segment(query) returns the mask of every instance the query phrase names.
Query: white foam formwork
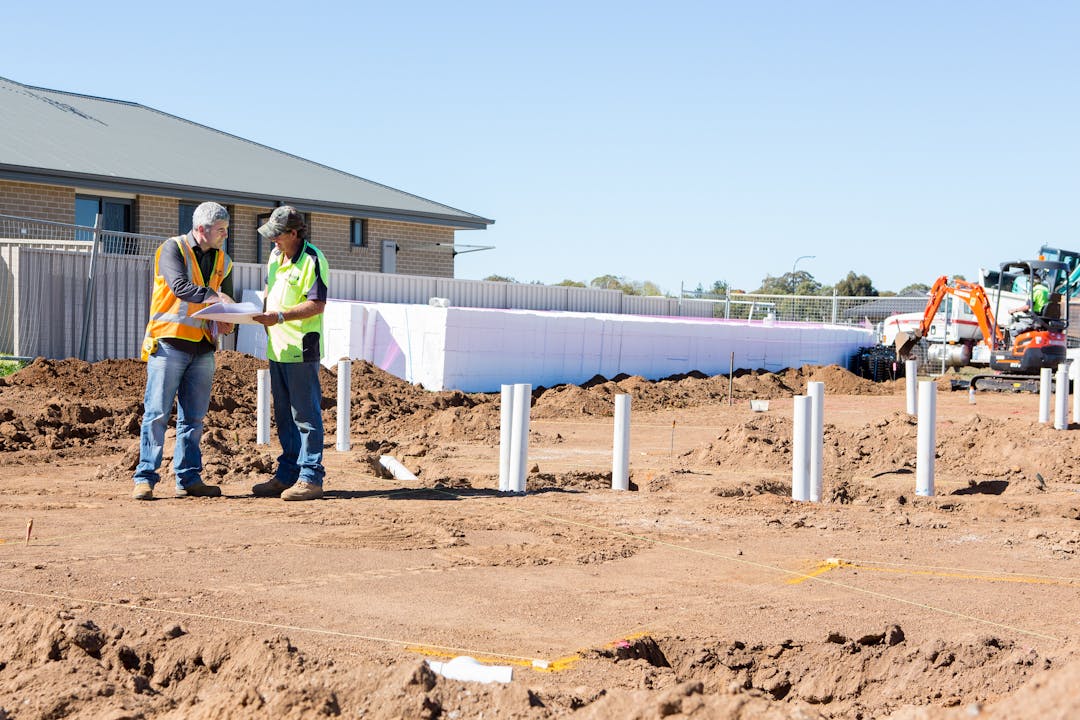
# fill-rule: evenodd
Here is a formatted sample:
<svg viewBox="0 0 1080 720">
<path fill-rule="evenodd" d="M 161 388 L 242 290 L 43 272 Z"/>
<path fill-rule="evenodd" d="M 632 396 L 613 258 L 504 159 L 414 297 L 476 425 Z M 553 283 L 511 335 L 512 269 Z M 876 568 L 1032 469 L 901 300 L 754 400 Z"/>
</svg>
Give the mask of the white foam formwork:
<svg viewBox="0 0 1080 720">
<path fill-rule="evenodd" d="M 355 302 L 331 300 L 326 304 L 324 365 L 331 367 L 343 358 L 368 360 L 385 371 L 431 390 L 454 389 L 469 392 L 497 392 L 502 385 L 528 381 L 535 387 L 584 382 L 598 375 L 610 378 L 621 373 L 655 379 L 696 370 L 711 375 L 728 373 L 732 352 L 735 369 L 762 369 L 773 371 L 806 365 L 845 365 L 859 347 L 873 344 L 873 331 L 862 327 L 819 324 L 632 316 L 611 314 L 505 310 Z M 238 350 L 265 357 L 265 339 L 262 348 L 249 348 L 249 342 L 238 343 Z"/>
</svg>

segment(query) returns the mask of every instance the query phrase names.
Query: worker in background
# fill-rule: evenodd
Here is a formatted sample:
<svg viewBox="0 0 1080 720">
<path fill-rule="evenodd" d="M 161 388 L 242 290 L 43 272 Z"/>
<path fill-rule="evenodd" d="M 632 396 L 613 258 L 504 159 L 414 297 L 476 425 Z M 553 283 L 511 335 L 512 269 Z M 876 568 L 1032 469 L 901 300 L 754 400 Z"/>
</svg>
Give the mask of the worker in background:
<svg viewBox="0 0 1080 720">
<path fill-rule="evenodd" d="M 1041 314 L 1048 302 L 1050 295 L 1050 291 L 1045 281 L 1044 273 L 1039 272 L 1036 276 L 1035 284 L 1032 289 L 1032 310 L 1037 314 Z"/>
</svg>

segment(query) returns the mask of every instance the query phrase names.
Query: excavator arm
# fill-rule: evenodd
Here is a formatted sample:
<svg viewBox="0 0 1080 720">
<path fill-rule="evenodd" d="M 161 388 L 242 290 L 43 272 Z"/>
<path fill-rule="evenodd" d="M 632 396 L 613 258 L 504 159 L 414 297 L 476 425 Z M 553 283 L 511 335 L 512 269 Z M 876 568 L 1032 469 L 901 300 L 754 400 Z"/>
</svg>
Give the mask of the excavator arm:
<svg viewBox="0 0 1080 720">
<path fill-rule="evenodd" d="M 942 302 L 947 295 L 951 295 L 964 301 L 972 311 L 978 322 L 983 339 L 991 350 L 1000 345 L 1004 340 L 1003 332 L 997 326 L 983 286 L 960 279 L 949 280 L 948 276 L 942 276 L 937 279 L 932 287 L 923 316 L 917 328 L 911 333 L 898 333 L 895 342 L 897 357 L 902 360 L 910 358 L 912 351 L 919 340 L 927 335 Z"/>
</svg>

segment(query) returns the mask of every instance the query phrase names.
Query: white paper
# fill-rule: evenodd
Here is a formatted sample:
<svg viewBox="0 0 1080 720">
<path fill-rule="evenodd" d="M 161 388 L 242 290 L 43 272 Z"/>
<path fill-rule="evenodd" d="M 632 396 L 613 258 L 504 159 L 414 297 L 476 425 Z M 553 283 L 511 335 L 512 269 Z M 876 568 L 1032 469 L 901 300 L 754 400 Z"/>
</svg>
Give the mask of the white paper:
<svg viewBox="0 0 1080 720">
<path fill-rule="evenodd" d="M 239 303 L 215 303 L 195 313 L 192 317 L 202 320 L 208 320 L 236 324 L 258 324 L 251 318 L 263 312 L 261 306 L 250 302 L 243 302 Z"/>
</svg>

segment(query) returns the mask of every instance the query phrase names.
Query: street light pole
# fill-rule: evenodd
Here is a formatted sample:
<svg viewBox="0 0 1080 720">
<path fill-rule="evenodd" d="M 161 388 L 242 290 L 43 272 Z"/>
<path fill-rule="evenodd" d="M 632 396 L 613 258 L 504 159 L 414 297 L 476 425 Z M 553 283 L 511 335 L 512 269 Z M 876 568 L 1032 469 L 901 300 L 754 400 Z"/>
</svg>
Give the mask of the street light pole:
<svg viewBox="0 0 1080 720">
<path fill-rule="evenodd" d="M 797 264 L 802 260 L 807 259 L 815 259 L 817 256 L 807 255 L 797 257 L 793 263 L 791 274 L 792 290 L 792 294 L 795 294 L 795 273 Z"/>
</svg>

